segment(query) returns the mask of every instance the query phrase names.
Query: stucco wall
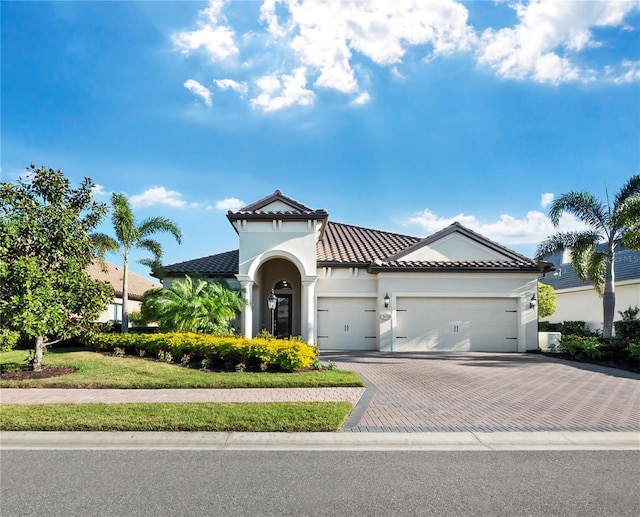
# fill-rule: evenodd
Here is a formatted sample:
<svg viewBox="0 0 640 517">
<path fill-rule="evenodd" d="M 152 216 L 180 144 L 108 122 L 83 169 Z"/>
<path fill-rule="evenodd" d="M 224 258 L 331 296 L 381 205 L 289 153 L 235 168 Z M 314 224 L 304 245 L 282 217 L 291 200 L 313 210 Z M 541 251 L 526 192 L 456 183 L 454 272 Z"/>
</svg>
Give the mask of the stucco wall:
<svg viewBox="0 0 640 517">
<path fill-rule="evenodd" d="M 556 291 L 557 303 L 557 308 L 555 313 L 544 320 L 553 323 L 561 323 L 565 321 L 585 321 L 593 331 L 603 328 L 603 312 L 602 299 L 592 287 L 579 288 Z M 619 312 L 631 307 L 640 306 L 640 283 L 636 282 L 616 283 L 615 289 L 616 301 L 614 322 L 621 319 Z"/>
</svg>

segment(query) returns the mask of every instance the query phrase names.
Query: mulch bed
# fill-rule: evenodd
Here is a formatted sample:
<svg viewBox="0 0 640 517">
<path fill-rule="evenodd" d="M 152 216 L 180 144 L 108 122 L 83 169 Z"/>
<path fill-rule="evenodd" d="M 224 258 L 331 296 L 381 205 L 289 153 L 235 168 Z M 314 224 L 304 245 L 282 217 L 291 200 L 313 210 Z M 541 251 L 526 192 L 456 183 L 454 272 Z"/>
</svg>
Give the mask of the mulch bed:
<svg viewBox="0 0 640 517">
<path fill-rule="evenodd" d="M 68 374 L 73 373 L 78 370 L 73 367 L 64 367 L 48 366 L 43 368 L 38 372 L 28 369 L 23 369 L 1 373 L 0 376 L 0 380 L 21 380 L 38 379 L 62 376 Z"/>
<path fill-rule="evenodd" d="M 587 357 L 585 357 L 578 359 L 567 353 L 544 353 L 550 357 L 562 359 L 567 361 L 592 364 L 628 371 L 636 373 L 640 373 L 640 363 L 636 361 L 619 359 L 621 360 L 592 359 Z"/>
</svg>

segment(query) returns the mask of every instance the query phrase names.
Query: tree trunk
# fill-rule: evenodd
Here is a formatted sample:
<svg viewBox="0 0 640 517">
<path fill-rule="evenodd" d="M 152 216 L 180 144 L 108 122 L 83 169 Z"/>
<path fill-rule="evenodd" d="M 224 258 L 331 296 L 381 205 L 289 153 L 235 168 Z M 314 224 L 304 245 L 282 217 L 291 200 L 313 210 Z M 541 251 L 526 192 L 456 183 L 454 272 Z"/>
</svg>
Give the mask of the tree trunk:
<svg viewBox="0 0 640 517">
<path fill-rule="evenodd" d="M 128 252 L 129 251 L 125 250 L 123 266 L 123 286 L 122 293 L 123 297 L 122 306 L 122 318 L 121 333 L 127 333 L 129 328 L 128 321 Z"/>
<path fill-rule="evenodd" d="M 605 285 L 603 295 L 603 337 L 607 338 L 613 336 L 613 323 L 615 312 L 615 294 L 614 261 L 614 254 L 612 251 L 607 259 Z"/>
<path fill-rule="evenodd" d="M 38 336 L 36 339 L 34 350 L 33 367 L 33 371 L 40 372 L 42 367 L 42 360 L 44 349 L 44 336 Z"/>
</svg>

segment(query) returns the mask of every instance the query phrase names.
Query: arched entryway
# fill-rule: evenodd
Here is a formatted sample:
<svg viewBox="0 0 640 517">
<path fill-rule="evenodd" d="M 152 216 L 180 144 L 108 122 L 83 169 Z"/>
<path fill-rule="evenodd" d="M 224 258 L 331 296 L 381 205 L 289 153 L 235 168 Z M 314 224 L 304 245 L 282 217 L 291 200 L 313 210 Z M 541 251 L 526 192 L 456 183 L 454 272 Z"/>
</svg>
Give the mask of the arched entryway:
<svg viewBox="0 0 640 517">
<path fill-rule="evenodd" d="M 256 294 L 259 298 L 259 321 L 260 330 L 266 330 L 280 338 L 287 338 L 302 335 L 301 300 L 301 275 L 295 264 L 283 258 L 273 258 L 263 263 L 257 271 L 257 283 L 259 287 Z M 276 300 L 276 305 L 273 311 L 269 309 L 268 298 L 273 290 Z"/>
</svg>

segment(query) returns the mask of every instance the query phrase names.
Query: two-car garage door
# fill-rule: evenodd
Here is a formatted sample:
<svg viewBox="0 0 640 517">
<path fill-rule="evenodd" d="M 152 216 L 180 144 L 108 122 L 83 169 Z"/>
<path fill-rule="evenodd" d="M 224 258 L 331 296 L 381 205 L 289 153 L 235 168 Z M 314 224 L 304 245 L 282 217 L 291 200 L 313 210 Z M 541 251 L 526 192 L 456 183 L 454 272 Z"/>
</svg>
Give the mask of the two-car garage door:
<svg viewBox="0 0 640 517">
<path fill-rule="evenodd" d="M 517 321 L 516 300 L 512 298 L 445 298 L 399 297 L 397 301 L 397 314 L 394 345 L 394 351 L 425 351 L 429 350 L 517 352 Z"/>
</svg>

